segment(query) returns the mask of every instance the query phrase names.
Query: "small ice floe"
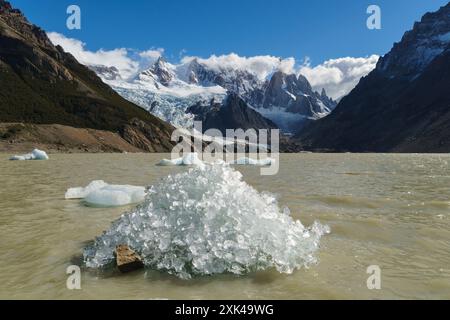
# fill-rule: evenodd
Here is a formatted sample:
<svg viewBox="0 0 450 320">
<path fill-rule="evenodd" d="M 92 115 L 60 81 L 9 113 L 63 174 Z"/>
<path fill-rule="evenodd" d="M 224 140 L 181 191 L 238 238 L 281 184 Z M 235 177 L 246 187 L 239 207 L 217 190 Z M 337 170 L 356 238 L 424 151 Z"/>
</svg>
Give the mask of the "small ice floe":
<svg viewBox="0 0 450 320">
<path fill-rule="evenodd" d="M 160 166 L 199 166 L 204 164 L 202 160 L 199 159 L 198 154 L 199 153 L 189 153 L 180 158 L 172 159 L 164 159 L 157 164 Z"/>
<path fill-rule="evenodd" d="M 10 158 L 10 160 L 15 161 L 37 160 L 49 160 L 49 158 L 46 152 L 38 149 L 34 149 L 31 153 L 22 155 L 16 155 Z"/>
<path fill-rule="evenodd" d="M 91 206 L 106 207 L 113 207 L 139 203 L 145 200 L 146 192 L 145 187 L 125 185 L 110 185 L 100 180 L 91 182 L 87 187 L 80 187 L 68 189 L 65 195 L 65 199 L 82 199 L 84 203 Z"/>
<path fill-rule="evenodd" d="M 230 162 L 231 165 L 244 165 L 263 166 L 271 166 L 275 161 L 275 159 L 269 158 L 265 159 L 261 159 L 259 160 L 246 157 L 242 158 L 240 158 L 234 161 Z"/>
<path fill-rule="evenodd" d="M 206 164 L 199 158 L 198 153 L 189 153 L 180 158 L 172 159 L 164 159 L 156 165 L 163 166 L 200 166 Z M 271 166 L 276 160 L 272 158 L 260 159 L 253 159 L 248 157 L 244 157 L 233 161 L 229 162 L 230 165 L 241 165 L 264 166 Z"/>
</svg>

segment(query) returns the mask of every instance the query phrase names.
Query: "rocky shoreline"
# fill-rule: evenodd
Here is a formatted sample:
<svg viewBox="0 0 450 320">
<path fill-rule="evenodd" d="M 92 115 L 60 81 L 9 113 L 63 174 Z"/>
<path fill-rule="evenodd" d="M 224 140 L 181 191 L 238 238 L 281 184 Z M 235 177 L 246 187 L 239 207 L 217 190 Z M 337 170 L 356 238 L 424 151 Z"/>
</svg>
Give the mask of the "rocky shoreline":
<svg viewBox="0 0 450 320">
<path fill-rule="evenodd" d="M 50 153 L 122 153 L 124 152 L 135 153 L 150 152 L 147 150 L 139 148 L 131 144 L 123 138 L 117 133 L 107 131 L 84 128 L 76 128 L 68 126 L 54 124 L 48 125 L 43 125 L 16 123 L 0 123 L 0 152 L 11 153 L 27 152 L 33 148 L 37 148 L 48 151 Z"/>
</svg>

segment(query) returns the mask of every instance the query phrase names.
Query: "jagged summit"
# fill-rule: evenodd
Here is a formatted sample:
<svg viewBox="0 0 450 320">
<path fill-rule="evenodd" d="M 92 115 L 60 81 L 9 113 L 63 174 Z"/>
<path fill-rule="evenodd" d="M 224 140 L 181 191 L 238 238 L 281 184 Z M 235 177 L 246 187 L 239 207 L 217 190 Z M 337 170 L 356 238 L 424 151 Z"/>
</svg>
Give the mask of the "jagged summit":
<svg viewBox="0 0 450 320">
<path fill-rule="evenodd" d="M 264 90 L 264 100 L 262 106 L 267 109 L 282 106 L 284 106 L 286 111 L 291 113 L 303 115 L 303 116 L 314 119 L 318 119 L 330 113 L 334 109 L 335 104 L 331 99 L 326 96 L 322 96 L 313 90 L 307 79 L 301 75 L 287 74 L 279 71 L 274 73 Z"/>
<path fill-rule="evenodd" d="M 428 64 L 450 47 L 450 3 L 449 3 L 436 12 L 425 14 L 420 22 L 415 23 L 413 29 L 405 33 L 403 37 L 399 43 L 395 43 L 393 48 L 390 53 L 380 59 L 378 63 L 377 70 L 389 77 L 399 77 L 412 79 L 422 73 Z"/>
<path fill-rule="evenodd" d="M 160 84 L 167 87 L 176 76 L 171 65 L 162 57 L 159 57 L 155 63 L 153 64 L 151 68 L 142 72 L 138 77 L 140 80 L 149 81 L 149 80 L 154 81 L 156 86 Z"/>
<path fill-rule="evenodd" d="M 416 23 L 411 31 L 406 32 L 401 41 L 394 45 L 392 50 L 380 60 L 375 70 L 361 80 L 357 87 L 339 103 L 335 111 L 325 118 L 310 124 L 298 134 L 299 141 L 304 147 L 319 150 L 362 152 L 450 152 L 450 3 L 435 12 L 425 14 L 420 22 Z"/>
<path fill-rule="evenodd" d="M 255 74 L 243 68 L 226 66 L 209 65 L 196 57 L 177 65 L 167 62 L 163 56 L 154 62 L 152 66 L 129 81 L 114 81 L 109 70 L 93 69 L 118 92 L 128 99 L 140 105 L 152 113 L 177 126 L 188 127 L 193 123 L 193 116 L 185 112 L 188 108 L 202 101 L 208 101 L 213 98 L 218 101 L 223 100 L 227 92 L 232 92 L 237 94 L 253 109 L 275 122 L 284 131 L 295 131 L 298 125 L 307 120 L 315 120 L 327 115 L 334 109 L 336 103 L 324 93 L 322 95 L 314 91 L 306 78 L 300 75 L 286 74 L 280 71 L 276 71 L 266 79 L 261 79 Z"/>
<path fill-rule="evenodd" d="M 12 6 L 9 2 L 4 0 L 0 0 L 0 13 L 9 12 L 14 9 L 12 7 Z"/>
</svg>

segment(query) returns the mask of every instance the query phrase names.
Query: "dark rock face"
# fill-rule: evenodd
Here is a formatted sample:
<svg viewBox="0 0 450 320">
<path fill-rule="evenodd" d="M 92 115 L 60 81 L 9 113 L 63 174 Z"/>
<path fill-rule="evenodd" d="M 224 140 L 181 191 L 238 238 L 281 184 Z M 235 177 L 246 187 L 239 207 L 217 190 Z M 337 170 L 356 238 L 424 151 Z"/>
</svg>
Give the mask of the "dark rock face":
<svg viewBox="0 0 450 320">
<path fill-rule="evenodd" d="M 389 78 L 393 77 L 406 79 L 410 80 L 416 77 L 425 70 L 430 63 L 447 49 L 450 42 L 450 4 L 448 4 L 436 12 L 425 14 L 420 22 L 415 23 L 413 29 L 405 33 L 402 39 L 399 43 L 395 43 L 391 51 L 379 61 L 377 68 L 384 76 Z"/>
<path fill-rule="evenodd" d="M 302 115 L 309 118 L 316 119 L 321 118 L 335 108 L 335 104 L 323 91 L 324 96 L 322 96 L 316 92 L 313 91 L 311 86 L 307 79 L 301 75 L 297 76 L 293 74 L 289 75 L 281 72 L 276 72 L 272 77 L 265 90 L 263 107 L 268 108 L 284 106 L 287 112 L 289 112 Z"/>
<path fill-rule="evenodd" d="M 254 129 L 257 131 L 260 129 L 276 129 L 277 127 L 274 123 L 264 117 L 256 111 L 250 108 L 242 98 L 235 93 L 230 93 L 225 100 L 223 104 L 212 101 L 209 103 L 199 103 L 188 109 L 188 112 L 196 115 L 196 121 L 203 121 L 203 130 L 205 131 L 212 128 L 220 130 L 224 136 L 226 134 L 226 129 L 244 129 L 242 130 Z"/>
<path fill-rule="evenodd" d="M 201 84 L 206 86 L 211 85 L 218 85 L 241 96 L 244 101 L 255 109 L 266 108 L 264 109 L 278 108 L 290 113 L 299 114 L 312 119 L 317 119 L 327 115 L 337 104 L 322 91 L 322 95 L 314 91 L 306 78 L 300 75 L 286 74 L 280 71 L 274 73 L 268 81 L 261 81 L 254 75 L 247 71 L 235 70 L 231 73 L 224 70 L 220 72 L 215 70 L 208 69 L 196 60 L 193 60 L 190 65 L 188 71 L 190 75 L 191 83 Z"/>
<path fill-rule="evenodd" d="M 395 45 L 391 52 L 381 59 L 373 72 L 361 80 L 357 87 L 343 99 L 333 113 L 327 117 L 310 124 L 299 133 L 297 141 L 306 148 L 314 150 L 346 151 L 357 152 L 450 152 L 450 39 L 446 40 L 450 34 L 450 3 L 437 12 L 426 14 L 420 23 L 416 23 L 413 30 L 406 33 L 401 42 Z"/>
<path fill-rule="evenodd" d="M 173 147 L 170 138 L 173 127 L 153 116 L 144 110 L 120 97 L 92 71 L 79 63 L 73 56 L 67 53 L 59 46 L 54 46 L 43 30 L 29 22 L 19 10 L 13 9 L 8 2 L 0 0 L 0 122 L 20 122 L 40 124 L 59 124 L 81 128 L 88 128 L 106 130 L 115 132 L 120 131 L 134 119 L 138 119 L 146 124 L 146 131 L 142 132 L 147 138 L 148 142 L 152 145 L 154 141 L 154 135 L 158 134 L 156 145 L 147 147 L 167 152 Z"/>
<path fill-rule="evenodd" d="M 120 73 L 118 69 L 115 67 L 110 67 L 102 65 L 92 65 L 88 67 L 95 72 L 98 75 L 107 80 L 117 80 L 121 79 Z"/>
</svg>

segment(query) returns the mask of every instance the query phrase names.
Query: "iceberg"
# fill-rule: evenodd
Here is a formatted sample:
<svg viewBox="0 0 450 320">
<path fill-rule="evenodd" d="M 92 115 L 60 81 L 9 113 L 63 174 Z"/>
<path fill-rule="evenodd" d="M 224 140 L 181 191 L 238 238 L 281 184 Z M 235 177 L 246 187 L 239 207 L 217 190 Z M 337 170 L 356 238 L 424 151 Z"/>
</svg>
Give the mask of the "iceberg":
<svg viewBox="0 0 450 320">
<path fill-rule="evenodd" d="M 330 231 L 328 227 L 316 222 L 311 227 L 306 227 L 299 221 L 292 218 L 288 208 L 280 209 L 276 197 L 269 193 L 260 193 L 241 179 L 242 175 L 227 164 L 205 164 L 176 175 L 171 175 L 148 189 L 148 194 L 144 202 L 132 211 L 123 215 L 91 245 L 84 249 L 83 256 L 86 267 L 98 269 L 111 265 L 114 261 L 113 253 L 117 245 L 127 245 L 141 256 L 146 267 L 175 275 L 183 279 L 191 279 L 192 277 L 228 273 L 240 275 L 256 271 L 274 268 L 280 272 L 289 274 L 300 268 L 316 263 L 315 253 L 318 249 L 321 237 Z"/>
<path fill-rule="evenodd" d="M 17 161 L 36 160 L 49 160 L 49 158 L 46 152 L 38 149 L 34 149 L 31 153 L 23 155 L 16 155 L 10 158 L 10 160 Z"/>
<path fill-rule="evenodd" d="M 204 164 L 204 162 L 198 158 L 198 153 L 189 153 L 180 158 L 172 159 L 165 159 L 161 160 L 158 164 L 160 166 L 200 166 Z"/>
<path fill-rule="evenodd" d="M 91 206 L 108 207 L 124 206 L 126 205 L 138 203 L 144 201 L 146 195 L 146 191 L 145 187 L 125 185 L 110 185 L 101 180 L 91 182 L 88 186 L 68 189 L 65 195 L 65 199 L 82 199 L 86 204 Z"/>
</svg>

